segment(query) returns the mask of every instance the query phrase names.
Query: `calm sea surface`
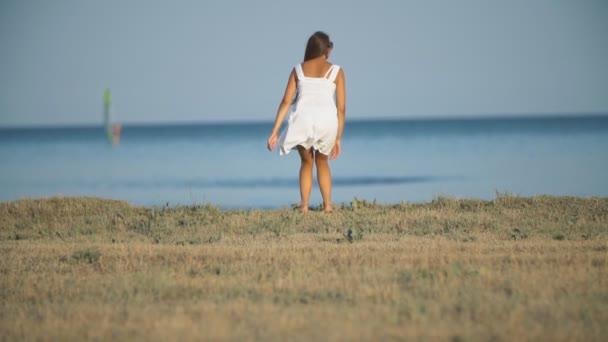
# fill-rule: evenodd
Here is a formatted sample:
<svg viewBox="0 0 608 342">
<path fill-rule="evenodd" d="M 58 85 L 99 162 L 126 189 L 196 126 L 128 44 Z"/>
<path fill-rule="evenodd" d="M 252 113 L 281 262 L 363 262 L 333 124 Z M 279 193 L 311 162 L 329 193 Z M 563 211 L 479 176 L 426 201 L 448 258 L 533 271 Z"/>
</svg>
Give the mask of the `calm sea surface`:
<svg viewBox="0 0 608 342">
<path fill-rule="evenodd" d="M 298 177 L 299 159 L 296 151 L 284 157 L 266 151 L 265 144 L 272 123 L 233 123 L 153 126 L 124 126 L 120 143 L 115 146 L 108 145 L 102 127 L 13 129 L 0 128 L 0 202 L 29 197 L 68 196 L 92 196 L 127 200 L 135 204 L 149 205 L 213 203 L 225 208 L 254 208 L 287 207 L 299 201 Z M 334 182 L 333 202 L 349 202 L 355 197 L 386 203 L 427 201 L 439 196 L 466 197 L 493 199 L 497 191 L 527 196 L 538 194 L 589 196 L 608 196 L 608 116 L 528 119 L 348 121 L 345 130 L 342 156 L 331 164 Z M 316 205 L 322 200 L 315 184 L 311 204 Z"/>
</svg>

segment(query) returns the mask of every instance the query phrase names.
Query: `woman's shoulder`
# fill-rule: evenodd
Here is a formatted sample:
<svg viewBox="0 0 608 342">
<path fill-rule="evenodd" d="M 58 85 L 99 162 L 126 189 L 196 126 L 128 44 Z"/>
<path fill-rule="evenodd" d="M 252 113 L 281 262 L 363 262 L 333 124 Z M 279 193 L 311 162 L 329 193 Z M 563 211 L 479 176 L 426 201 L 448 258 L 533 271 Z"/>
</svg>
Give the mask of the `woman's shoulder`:
<svg viewBox="0 0 608 342">
<path fill-rule="evenodd" d="M 334 63 L 330 63 L 330 68 L 339 70 L 340 73 L 343 69 L 341 65 Z"/>
<path fill-rule="evenodd" d="M 310 61 L 306 61 L 298 63 L 292 68 L 292 72 L 294 72 L 297 74 L 303 73 L 303 71 L 305 67 Z M 341 65 L 327 61 L 325 66 L 328 71 L 331 69 L 337 69 L 340 71 L 338 72 L 343 72 L 343 68 Z"/>
<path fill-rule="evenodd" d="M 319 63 L 313 60 L 309 60 L 309 61 L 300 62 L 295 65 L 294 68 L 301 68 L 305 66 L 310 64 L 313 65 Z M 325 64 L 326 67 L 332 67 L 332 66 L 336 67 L 340 67 L 340 65 L 333 63 L 329 61 L 326 61 Z"/>
</svg>

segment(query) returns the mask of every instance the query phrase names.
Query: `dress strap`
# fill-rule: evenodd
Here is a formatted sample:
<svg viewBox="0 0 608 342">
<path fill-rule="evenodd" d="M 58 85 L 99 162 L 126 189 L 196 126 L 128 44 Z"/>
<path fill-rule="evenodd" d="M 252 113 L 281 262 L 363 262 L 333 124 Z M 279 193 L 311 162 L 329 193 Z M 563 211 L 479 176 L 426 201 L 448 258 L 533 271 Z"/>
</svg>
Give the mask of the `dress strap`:
<svg viewBox="0 0 608 342">
<path fill-rule="evenodd" d="M 332 65 L 332 66 L 328 72 L 328 77 L 326 77 L 329 81 L 334 82 L 337 76 L 340 69 L 340 66 L 336 65 Z"/>
<path fill-rule="evenodd" d="M 301 64 L 297 64 L 295 67 L 296 74 L 298 78 L 300 80 L 304 78 L 303 69 L 302 71 L 302 66 Z"/>
<path fill-rule="evenodd" d="M 329 79 L 329 77 L 334 68 L 334 65 L 331 65 L 329 69 L 327 71 L 323 77 L 324 78 Z"/>
</svg>

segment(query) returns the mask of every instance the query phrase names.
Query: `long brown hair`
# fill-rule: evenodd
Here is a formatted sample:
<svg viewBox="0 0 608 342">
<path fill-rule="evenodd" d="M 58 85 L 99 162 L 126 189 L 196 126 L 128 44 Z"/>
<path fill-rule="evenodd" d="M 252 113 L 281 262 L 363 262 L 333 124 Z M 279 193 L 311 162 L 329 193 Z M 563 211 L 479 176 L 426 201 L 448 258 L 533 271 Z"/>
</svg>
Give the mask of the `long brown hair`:
<svg viewBox="0 0 608 342">
<path fill-rule="evenodd" d="M 327 34 L 321 31 L 318 31 L 312 34 L 308 40 L 305 52 L 304 61 L 307 61 L 321 56 L 327 53 L 329 49 L 333 48 L 333 43 Z"/>
</svg>

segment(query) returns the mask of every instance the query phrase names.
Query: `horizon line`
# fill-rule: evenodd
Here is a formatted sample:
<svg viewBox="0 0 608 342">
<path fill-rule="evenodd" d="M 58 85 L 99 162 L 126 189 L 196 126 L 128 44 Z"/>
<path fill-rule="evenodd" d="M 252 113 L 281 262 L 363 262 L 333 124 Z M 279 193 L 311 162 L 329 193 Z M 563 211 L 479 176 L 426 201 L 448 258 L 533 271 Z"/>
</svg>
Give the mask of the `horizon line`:
<svg viewBox="0 0 608 342">
<path fill-rule="evenodd" d="M 356 122 L 363 122 L 382 121 L 386 122 L 407 121 L 456 121 L 479 120 L 511 120 L 534 119 L 564 119 L 587 118 L 608 118 L 608 111 L 606 112 L 572 112 L 550 113 L 518 113 L 514 114 L 504 113 L 484 115 L 480 114 L 446 115 L 444 114 L 424 116 L 420 115 L 404 116 L 400 117 L 382 116 L 375 117 L 367 116 L 363 116 L 347 117 L 347 121 Z M 162 121 L 135 121 L 115 122 L 124 127 L 144 127 L 198 125 L 220 125 L 254 124 L 272 123 L 274 119 L 246 118 L 232 118 L 230 119 L 186 120 Z M 0 124 L 0 130 L 13 129 L 42 129 L 65 128 L 94 128 L 103 127 L 105 123 L 101 122 L 95 123 L 62 123 L 26 124 L 6 125 Z"/>
</svg>

